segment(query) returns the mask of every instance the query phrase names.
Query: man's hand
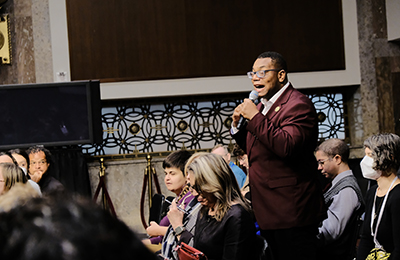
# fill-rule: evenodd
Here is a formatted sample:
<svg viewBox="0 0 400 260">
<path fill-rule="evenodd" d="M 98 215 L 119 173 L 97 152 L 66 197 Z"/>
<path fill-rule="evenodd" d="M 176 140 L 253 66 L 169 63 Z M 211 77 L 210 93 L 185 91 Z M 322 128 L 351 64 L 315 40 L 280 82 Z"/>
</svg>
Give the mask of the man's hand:
<svg viewBox="0 0 400 260">
<path fill-rule="evenodd" d="M 35 182 L 37 183 L 41 180 L 43 173 L 42 173 L 38 171 L 34 172 L 33 174 L 31 173 L 29 173 L 30 178 Z"/>
<path fill-rule="evenodd" d="M 240 111 L 241 111 L 239 107 L 240 105 L 236 107 L 232 116 L 232 125 L 235 127 L 237 127 L 238 123 L 240 119 L 240 114 L 241 116 Z"/>
<path fill-rule="evenodd" d="M 240 115 L 249 120 L 250 120 L 259 112 L 256 106 L 252 100 L 248 99 L 244 99 L 243 103 L 241 104 L 236 107 L 232 116 L 232 120 L 233 120 L 232 124 L 235 128 L 236 127 L 240 119 Z"/>
</svg>

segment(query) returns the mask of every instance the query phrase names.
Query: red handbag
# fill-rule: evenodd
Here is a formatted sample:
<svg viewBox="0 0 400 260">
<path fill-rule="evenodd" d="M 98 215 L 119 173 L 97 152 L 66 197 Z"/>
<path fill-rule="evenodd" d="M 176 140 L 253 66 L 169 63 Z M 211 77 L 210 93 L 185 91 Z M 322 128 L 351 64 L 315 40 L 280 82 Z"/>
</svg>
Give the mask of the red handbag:
<svg viewBox="0 0 400 260">
<path fill-rule="evenodd" d="M 175 251 L 177 252 L 179 260 L 207 260 L 207 258 L 204 253 L 190 246 L 183 242 L 179 242 L 181 243 L 176 246 Z"/>
</svg>

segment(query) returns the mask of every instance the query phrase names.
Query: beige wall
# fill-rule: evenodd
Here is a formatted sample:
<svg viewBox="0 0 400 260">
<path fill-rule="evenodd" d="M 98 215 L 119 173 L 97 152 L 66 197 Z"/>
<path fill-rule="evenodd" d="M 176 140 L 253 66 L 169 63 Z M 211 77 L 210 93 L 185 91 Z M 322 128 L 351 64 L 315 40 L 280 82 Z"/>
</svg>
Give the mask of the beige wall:
<svg viewBox="0 0 400 260">
<path fill-rule="evenodd" d="M 106 168 L 105 172 L 107 188 L 116 211 L 117 216 L 133 229 L 140 233 L 144 233 L 145 231 L 142 224 L 140 214 L 140 201 L 142 190 L 144 176 L 147 164 L 146 159 L 138 159 L 136 160 L 126 160 L 104 161 Z M 164 172 L 162 166 L 163 158 L 153 158 L 151 161 L 157 175 L 162 192 L 166 197 L 171 196 L 175 196 L 172 192 L 168 191 L 164 183 Z M 100 162 L 94 162 L 89 164 L 89 172 L 92 191 L 92 195 L 95 192 L 99 182 Z M 144 213 L 147 221 L 148 219 L 148 195 L 146 192 L 145 199 L 145 204 Z M 154 185 L 153 185 L 153 194 L 157 192 Z M 100 197 L 97 202 L 101 203 Z M 147 186 L 145 191 L 148 191 Z M 155 184 L 154 179 L 152 183 Z"/>
</svg>

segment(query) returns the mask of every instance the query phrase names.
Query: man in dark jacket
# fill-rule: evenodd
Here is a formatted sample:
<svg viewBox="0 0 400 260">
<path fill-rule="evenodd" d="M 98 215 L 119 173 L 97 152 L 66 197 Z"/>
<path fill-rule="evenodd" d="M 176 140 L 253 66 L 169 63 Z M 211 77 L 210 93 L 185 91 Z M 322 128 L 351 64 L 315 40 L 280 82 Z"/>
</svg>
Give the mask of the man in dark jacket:
<svg viewBox="0 0 400 260">
<path fill-rule="evenodd" d="M 44 196 L 45 195 L 55 192 L 64 190 L 64 186 L 56 179 L 48 174 L 48 170 L 50 163 L 51 154 L 49 150 L 40 145 L 30 147 L 27 151 L 29 158 L 29 174 L 32 180 L 39 184 L 39 185 Z"/>
<path fill-rule="evenodd" d="M 318 223 L 327 215 L 320 185 L 317 180 L 316 164 L 313 153 L 317 143 L 318 133 L 317 115 L 314 106 L 308 97 L 296 90 L 288 80 L 286 62 L 280 54 L 275 52 L 265 52 L 258 57 L 248 75 L 261 100 L 257 107 L 250 99 L 245 99 L 243 103 L 236 107 L 232 119 L 232 134 L 237 143 L 246 152 L 249 162 L 249 179 L 252 204 L 257 221 L 261 229 L 261 235 L 266 239 L 275 260 L 290 259 L 316 259 L 316 235 L 318 231 Z M 238 129 L 238 124 L 241 117 L 248 120 L 248 124 Z"/>
</svg>

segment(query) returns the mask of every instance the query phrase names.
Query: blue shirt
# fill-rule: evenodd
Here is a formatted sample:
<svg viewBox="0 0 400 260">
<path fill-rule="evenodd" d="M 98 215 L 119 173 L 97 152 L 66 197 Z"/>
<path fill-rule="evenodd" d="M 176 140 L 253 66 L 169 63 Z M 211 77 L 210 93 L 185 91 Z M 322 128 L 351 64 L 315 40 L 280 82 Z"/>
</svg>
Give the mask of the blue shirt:
<svg viewBox="0 0 400 260">
<path fill-rule="evenodd" d="M 229 162 L 229 166 L 230 166 L 234 174 L 239 185 L 239 188 L 242 188 L 244 184 L 246 179 L 246 175 L 241 168 L 236 165 L 232 162 Z"/>
</svg>

